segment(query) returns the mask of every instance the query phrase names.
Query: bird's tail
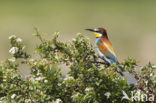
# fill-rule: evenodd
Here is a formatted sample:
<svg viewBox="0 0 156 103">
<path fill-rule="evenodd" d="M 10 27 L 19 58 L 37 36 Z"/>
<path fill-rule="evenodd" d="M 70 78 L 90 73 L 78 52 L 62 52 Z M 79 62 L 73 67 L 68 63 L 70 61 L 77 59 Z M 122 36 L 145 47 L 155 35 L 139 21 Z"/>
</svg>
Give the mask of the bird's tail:
<svg viewBox="0 0 156 103">
<path fill-rule="evenodd" d="M 124 76 L 123 72 L 124 70 L 121 66 L 117 66 L 117 71 L 123 78 Z"/>
</svg>

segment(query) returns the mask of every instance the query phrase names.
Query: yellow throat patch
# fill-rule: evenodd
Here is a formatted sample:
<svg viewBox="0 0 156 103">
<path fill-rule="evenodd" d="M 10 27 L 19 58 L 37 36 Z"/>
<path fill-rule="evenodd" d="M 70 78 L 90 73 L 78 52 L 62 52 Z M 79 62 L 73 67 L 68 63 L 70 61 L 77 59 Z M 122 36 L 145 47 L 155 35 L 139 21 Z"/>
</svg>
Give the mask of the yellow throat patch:
<svg viewBox="0 0 156 103">
<path fill-rule="evenodd" d="M 102 36 L 102 34 L 98 33 L 94 33 L 95 37 L 97 38 Z"/>
</svg>

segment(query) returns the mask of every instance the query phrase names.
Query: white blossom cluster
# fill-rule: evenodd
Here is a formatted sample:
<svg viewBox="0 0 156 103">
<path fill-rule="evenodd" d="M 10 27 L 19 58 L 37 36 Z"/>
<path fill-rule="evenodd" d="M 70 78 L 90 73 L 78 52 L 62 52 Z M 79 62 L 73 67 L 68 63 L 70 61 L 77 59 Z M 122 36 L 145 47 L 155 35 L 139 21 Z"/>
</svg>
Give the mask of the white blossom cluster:
<svg viewBox="0 0 156 103">
<path fill-rule="evenodd" d="M 17 60 L 15 59 L 17 58 L 13 57 L 9 59 L 7 59 L 11 62 L 15 62 Z"/>
<path fill-rule="evenodd" d="M 24 41 L 20 38 L 17 38 L 16 41 L 17 42 L 21 42 Z"/>
<path fill-rule="evenodd" d="M 106 99 L 110 98 L 111 94 L 110 92 L 106 92 L 104 95 L 108 98 Z"/>
<path fill-rule="evenodd" d="M 0 98 L 0 103 L 6 103 L 3 101 L 7 100 L 7 97 L 6 96 Z"/>
<path fill-rule="evenodd" d="M 16 42 L 20 42 L 24 41 L 20 38 L 18 38 L 14 35 L 10 35 L 12 36 L 9 36 L 9 40 L 14 39 L 16 39 Z"/>
<path fill-rule="evenodd" d="M 62 103 L 62 100 L 58 98 L 59 99 L 56 99 L 55 103 Z"/>
<path fill-rule="evenodd" d="M 9 35 L 9 40 L 16 38 L 16 36 L 15 35 L 11 35 L 10 37 Z"/>
<path fill-rule="evenodd" d="M 87 87 L 85 90 L 85 92 L 89 92 L 93 90 L 93 88 L 91 87 Z"/>
<path fill-rule="evenodd" d="M 9 51 L 10 54 L 14 54 L 18 52 L 19 48 L 17 47 L 12 47 Z"/>
<path fill-rule="evenodd" d="M 39 77 L 35 78 L 36 81 L 40 81 L 44 79 L 44 77 Z"/>
<path fill-rule="evenodd" d="M 37 65 L 38 62 L 37 61 L 33 59 L 29 59 L 29 62 L 33 63 L 33 65 Z"/>
<path fill-rule="evenodd" d="M 71 76 L 66 76 L 68 77 L 64 78 L 64 81 L 75 79 Z"/>
<path fill-rule="evenodd" d="M 11 97 L 11 99 L 14 99 L 16 95 L 17 94 L 12 94 Z"/>
</svg>

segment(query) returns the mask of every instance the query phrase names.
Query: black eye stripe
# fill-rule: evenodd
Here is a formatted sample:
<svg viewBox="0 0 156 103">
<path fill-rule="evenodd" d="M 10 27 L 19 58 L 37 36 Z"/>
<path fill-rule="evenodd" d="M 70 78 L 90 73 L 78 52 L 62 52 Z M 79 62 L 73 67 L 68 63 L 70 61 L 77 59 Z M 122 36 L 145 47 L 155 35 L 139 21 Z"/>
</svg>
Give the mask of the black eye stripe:
<svg viewBox="0 0 156 103">
<path fill-rule="evenodd" d="M 96 33 L 100 33 L 101 35 L 101 32 L 100 31 L 96 31 Z"/>
</svg>

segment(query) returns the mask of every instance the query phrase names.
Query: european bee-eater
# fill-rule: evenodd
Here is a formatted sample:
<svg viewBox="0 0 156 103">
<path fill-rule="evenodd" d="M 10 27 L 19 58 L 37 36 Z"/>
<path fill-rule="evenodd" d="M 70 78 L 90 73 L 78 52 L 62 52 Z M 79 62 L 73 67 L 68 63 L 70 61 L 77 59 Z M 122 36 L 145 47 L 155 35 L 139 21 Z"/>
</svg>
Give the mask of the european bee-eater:
<svg viewBox="0 0 156 103">
<path fill-rule="evenodd" d="M 118 61 L 115 53 L 111 43 L 109 40 L 106 30 L 103 28 L 100 28 L 96 29 L 85 29 L 92 32 L 93 32 L 96 38 L 95 45 L 98 52 L 101 58 L 105 60 L 106 63 L 110 65 L 114 63 L 119 64 L 119 63 Z M 116 71 L 118 71 L 123 77 L 123 73 L 120 71 L 124 71 L 123 70 L 121 67 L 117 66 L 117 69 L 120 69 Z"/>
</svg>

